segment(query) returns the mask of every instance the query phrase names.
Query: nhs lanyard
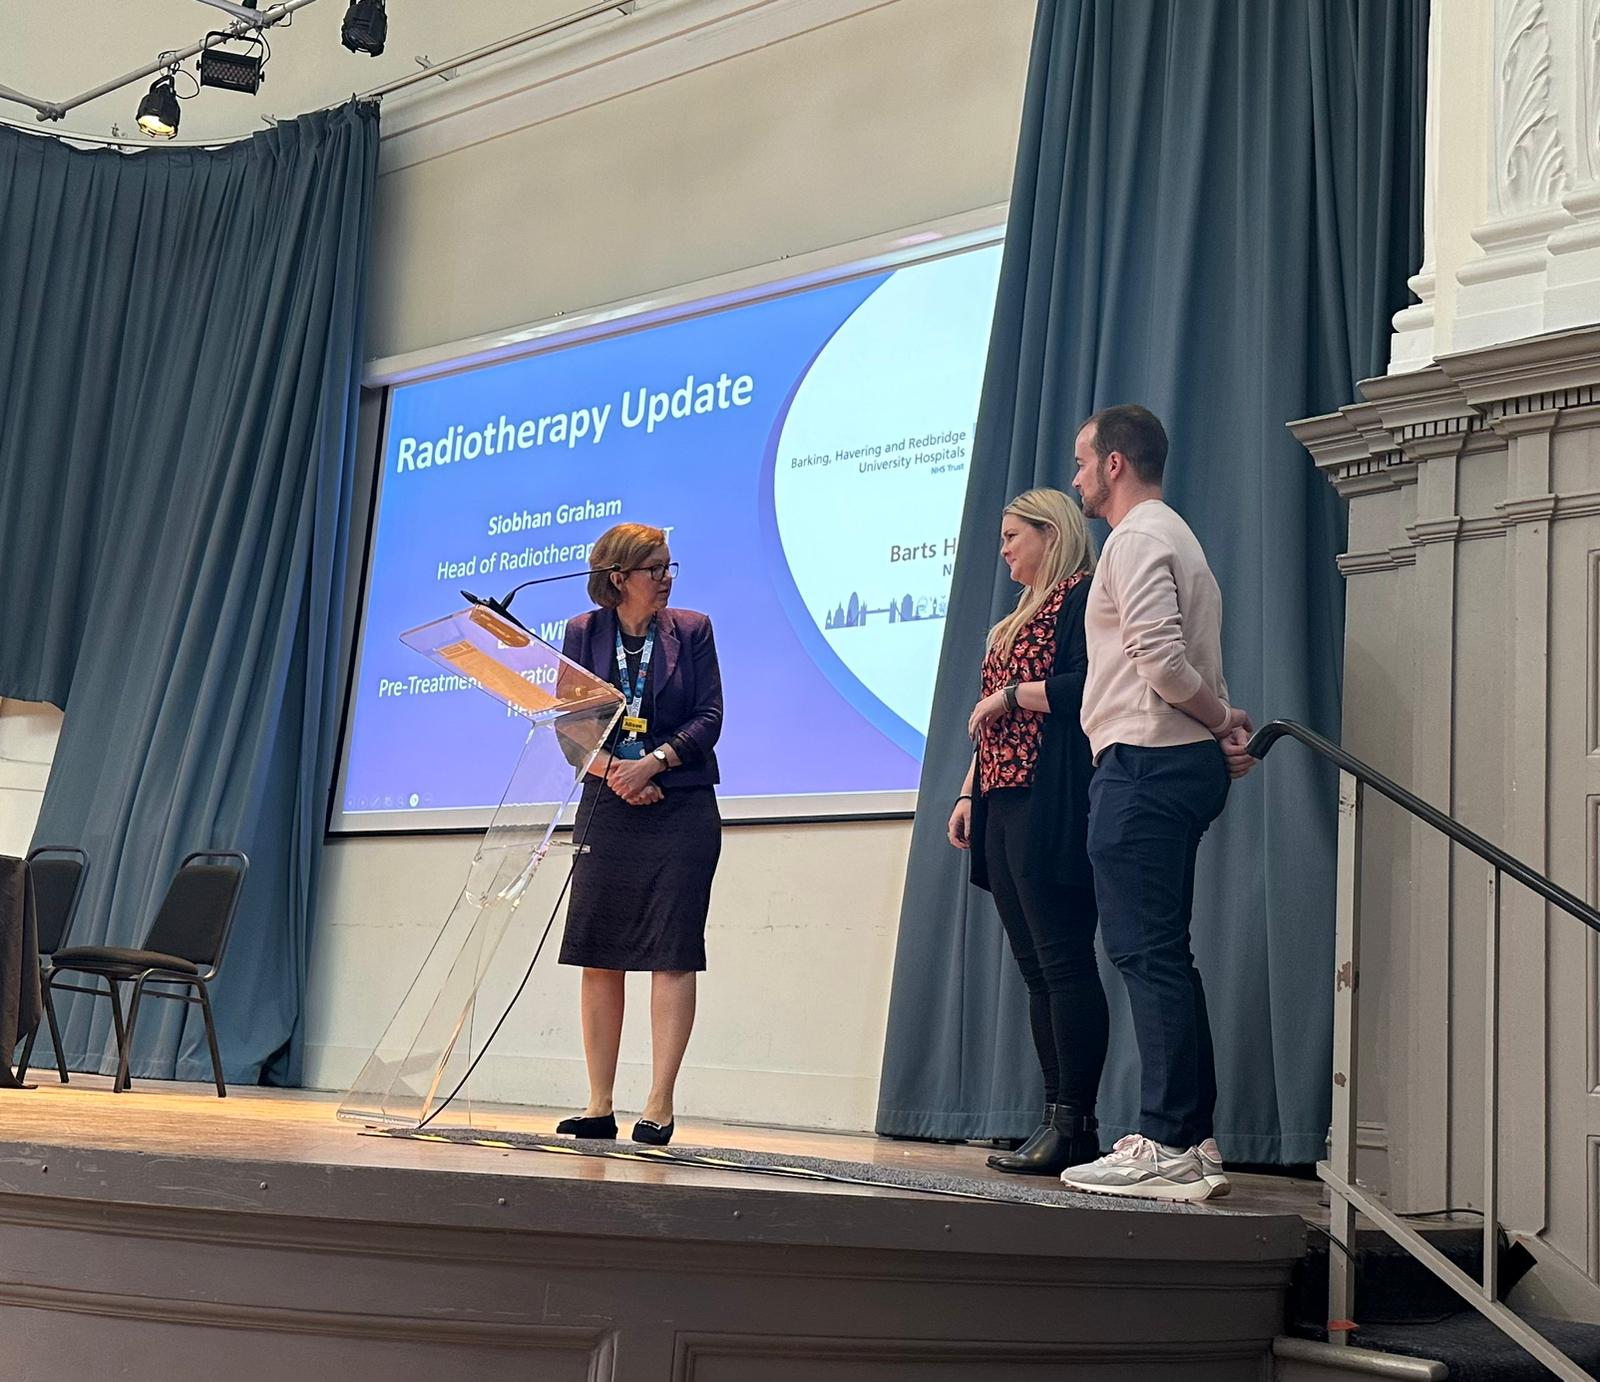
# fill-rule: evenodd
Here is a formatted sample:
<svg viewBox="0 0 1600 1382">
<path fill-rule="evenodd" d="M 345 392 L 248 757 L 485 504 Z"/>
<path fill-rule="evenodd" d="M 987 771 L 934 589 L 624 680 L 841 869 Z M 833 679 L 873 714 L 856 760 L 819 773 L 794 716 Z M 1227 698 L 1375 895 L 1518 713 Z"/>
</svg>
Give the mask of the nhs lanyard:
<svg viewBox="0 0 1600 1382">
<path fill-rule="evenodd" d="M 637 681 L 631 682 L 628 674 L 627 661 L 619 622 L 616 636 L 615 651 L 619 685 L 627 703 L 625 725 L 627 720 L 638 721 L 649 667 L 652 658 L 655 639 L 656 623 L 652 620 L 640 653 Z M 636 742 L 639 737 L 639 729 L 629 727 L 628 742 Z"/>
</svg>

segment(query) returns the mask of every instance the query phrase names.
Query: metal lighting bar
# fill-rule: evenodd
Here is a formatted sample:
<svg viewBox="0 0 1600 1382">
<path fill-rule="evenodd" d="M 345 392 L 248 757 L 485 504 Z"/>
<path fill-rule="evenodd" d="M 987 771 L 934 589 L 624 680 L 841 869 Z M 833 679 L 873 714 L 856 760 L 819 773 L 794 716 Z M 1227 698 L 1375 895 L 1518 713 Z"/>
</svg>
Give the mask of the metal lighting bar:
<svg viewBox="0 0 1600 1382">
<path fill-rule="evenodd" d="M 0 99 L 27 106 L 37 112 L 40 119 L 59 118 L 51 115 L 57 108 L 49 103 L 0 84 Z"/>
<path fill-rule="evenodd" d="M 579 11 L 556 19 L 534 28 L 484 46 L 361 93 L 358 99 L 365 100 L 377 99 L 420 83 L 436 78 L 439 73 L 486 59 L 530 41 L 557 33 L 565 29 L 613 12 L 626 16 L 634 12 L 637 0 L 605 0 Z M 331 109 L 344 103 L 340 101 L 326 108 Z"/>
<path fill-rule="evenodd" d="M 436 77 L 439 73 L 490 58 L 515 47 L 608 14 L 630 15 L 635 11 L 637 0 L 604 0 L 580 10 L 361 93 L 358 100 L 374 100 Z M 40 121 L 62 119 L 70 110 L 162 71 L 210 47 L 210 37 L 176 53 L 163 54 L 159 59 L 81 94 L 64 103 L 52 103 L 0 86 L 0 100 L 11 100 L 35 110 Z M 236 38 L 271 27 L 315 0 L 286 0 L 264 11 L 257 21 L 240 20 L 230 28 L 230 36 Z M 95 144 L 139 144 L 144 141 L 127 141 L 75 134 L 72 138 Z M 323 108 L 332 109 L 345 103 L 342 99 Z M 232 142 L 224 139 L 204 142 L 210 145 Z"/>
<path fill-rule="evenodd" d="M 162 72 L 211 46 L 212 40 L 209 34 L 206 39 L 181 50 L 163 53 L 154 61 L 97 86 L 59 104 L 38 101 L 0 87 L 0 99 L 15 100 L 36 110 L 40 121 L 61 120 L 68 112 L 103 96 Z M 230 37 L 237 38 L 275 26 L 294 12 L 316 0 L 284 0 L 264 11 L 254 20 L 239 20 L 229 27 Z"/>
</svg>

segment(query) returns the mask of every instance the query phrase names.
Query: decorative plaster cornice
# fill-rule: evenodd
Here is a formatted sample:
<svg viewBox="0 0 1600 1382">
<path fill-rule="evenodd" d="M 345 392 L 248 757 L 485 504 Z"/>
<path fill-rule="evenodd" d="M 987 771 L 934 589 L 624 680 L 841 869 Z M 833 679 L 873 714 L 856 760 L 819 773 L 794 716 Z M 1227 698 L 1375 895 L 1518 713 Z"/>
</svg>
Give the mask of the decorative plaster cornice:
<svg viewBox="0 0 1600 1382">
<path fill-rule="evenodd" d="M 1573 392 L 1579 394 L 1557 405 L 1565 408 L 1595 401 L 1600 385 L 1600 326 L 1585 326 L 1441 357 L 1438 365 L 1472 407 L 1484 412 L 1494 403 Z"/>
<path fill-rule="evenodd" d="M 1558 519 L 1580 518 L 1600 516 L 1600 491 L 1586 491 L 1557 496 L 1555 515 Z"/>
<path fill-rule="evenodd" d="M 1344 498 L 1395 488 L 1414 479 L 1415 468 L 1378 424 L 1376 410 L 1369 404 L 1357 404 L 1339 412 L 1288 424 L 1290 429 L 1312 455 L 1314 462 Z"/>
<path fill-rule="evenodd" d="M 1495 512 L 1499 514 L 1502 523 L 1508 527 L 1519 524 L 1548 522 L 1555 516 L 1558 506 L 1558 498 L 1553 492 L 1541 495 L 1529 496 L 1503 502 L 1494 506 Z"/>
<path fill-rule="evenodd" d="M 1505 437 L 1592 424 L 1600 412 L 1600 326 L 1590 326 L 1447 356 L 1428 368 L 1362 382 L 1363 401 L 1332 413 L 1288 424 L 1341 496 L 1349 499 L 1415 484 L 1419 467 L 1431 462 L 1506 448 Z M 1600 515 L 1600 488 L 1564 494 L 1544 493 L 1523 496 L 1495 505 L 1490 513 L 1434 515 L 1406 527 L 1407 545 L 1346 553 L 1337 559 L 1344 576 L 1392 570 L 1414 563 L 1419 550 L 1429 545 L 1502 539 L 1517 526 Z"/>
<path fill-rule="evenodd" d="M 1502 539 L 1506 536 L 1507 525 L 1497 514 L 1464 519 L 1459 538 L 1459 543 L 1493 539 Z"/>
<path fill-rule="evenodd" d="M 1346 410 L 1289 423 L 1288 428 L 1309 452 L 1320 469 L 1329 469 L 1367 461 L 1374 458 L 1374 452 L 1366 434 L 1356 426 Z"/>
<path fill-rule="evenodd" d="M 1454 543 L 1460 540 L 1465 521 L 1459 513 L 1444 518 L 1425 521 L 1408 526 L 1405 531 L 1414 546 L 1423 546 L 1438 543 Z"/>
<path fill-rule="evenodd" d="M 1443 431 L 1470 431 L 1476 416 L 1475 410 L 1467 403 L 1458 387 L 1436 363 L 1425 368 L 1399 375 L 1386 375 L 1363 381 L 1359 386 L 1362 396 L 1374 405 L 1384 426 L 1396 432 L 1412 428 L 1418 436 L 1431 427 L 1430 435 Z"/>
<path fill-rule="evenodd" d="M 1290 428 L 1341 495 L 1347 498 L 1398 488 L 1415 480 L 1417 466 L 1494 446 L 1491 437 L 1549 430 L 1560 425 L 1564 417 L 1581 416 L 1600 406 L 1600 326 L 1587 326 L 1443 357 L 1435 365 L 1408 373 L 1382 376 L 1360 384 L 1364 400 L 1332 413 L 1289 423 Z M 1458 540 L 1493 535 L 1474 531 L 1469 518 Z M 1569 510 L 1564 503 L 1557 514 L 1564 518 Z M 1524 522 L 1519 510 L 1509 521 Z"/>
<path fill-rule="evenodd" d="M 1349 552 L 1336 557 L 1336 564 L 1341 574 L 1347 577 L 1355 575 L 1389 571 L 1416 564 L 1416 549 L 1412 547 L 1396 547 L 1371 551 Z"/>
</svg>

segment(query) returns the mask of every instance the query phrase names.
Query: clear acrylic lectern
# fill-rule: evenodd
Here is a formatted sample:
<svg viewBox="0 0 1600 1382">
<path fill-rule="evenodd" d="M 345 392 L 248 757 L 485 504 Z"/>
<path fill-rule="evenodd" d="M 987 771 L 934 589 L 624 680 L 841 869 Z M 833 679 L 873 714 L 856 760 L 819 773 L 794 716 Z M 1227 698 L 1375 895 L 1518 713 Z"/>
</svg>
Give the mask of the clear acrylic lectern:
<svg viewBox="0 0 1600 1382">
<path fill-rule="evenodd" d="M 464 676 L 531 724 L 511 780 L 474 857 L 461 893 L 384 1035 L 339 1108 L 339 1117 L 368 1124 L 414 1128 L 433 1120 L 458 1091 L 516 996 L 505 998 L 499 983 L 493 1012 L 479 1012 L 480 992 L 512 919 L 520 909 L 533 909 L 530 946 L 543 940 L 545 920 L 562 902 L 575 853 L 572 838 L 555 836 L 557 825 L 570 825 L 585 770 L 623 712 L 618 690 L 481 605 L 405 632 L 401 641 L 446 669 Z M 534 954 L 502 956 L 501 973 L 531 965 Z M 470 1106 L 461 1100 L 458 1112 L 470 1122 Z"/>
</svg>

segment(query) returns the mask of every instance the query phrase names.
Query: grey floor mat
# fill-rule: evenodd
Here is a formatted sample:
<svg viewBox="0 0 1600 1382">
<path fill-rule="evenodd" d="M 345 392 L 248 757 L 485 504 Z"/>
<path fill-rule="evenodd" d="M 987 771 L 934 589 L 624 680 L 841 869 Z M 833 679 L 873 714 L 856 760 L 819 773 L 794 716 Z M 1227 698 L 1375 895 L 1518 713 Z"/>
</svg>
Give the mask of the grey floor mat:
<svg viewBox="0 0 1600 1382">
<path fill-rule="evenodd" d="M 1000 1180 L 878 1164 L 728 1148 L 682 1146 L 652 1147 L 623 1140 L 588 1140 L 520 1132 L 454 1128 L 419 1130 L 374 1130 L 368 1135 L 564 1155 L 573 1155 L 668 1164 L 837 1183 L 878 1186 L 994 1202 L 1127 1212 L 1230 1214 L 1214 1205 L 1083 1194 L 1065 1190 L 1054 1177 Z"/>
</svg>

